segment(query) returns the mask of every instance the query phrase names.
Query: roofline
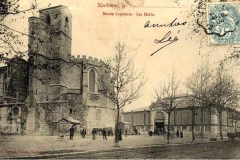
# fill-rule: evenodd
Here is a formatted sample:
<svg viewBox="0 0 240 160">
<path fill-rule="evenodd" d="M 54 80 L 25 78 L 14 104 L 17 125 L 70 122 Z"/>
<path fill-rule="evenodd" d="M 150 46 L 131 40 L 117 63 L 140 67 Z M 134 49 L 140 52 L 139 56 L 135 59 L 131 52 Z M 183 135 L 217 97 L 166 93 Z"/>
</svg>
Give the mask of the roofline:
<svg viewBox="0 0 240 160">
<path fill-rule="evenodd" d="M 2 66 L 1 68 L 0 66 L 0 70 L 8 69 L 7 68 L 7 66 Z"/>
<path fill-rule="evenodd" d="M 137 112 L 146 112 L 151 110 L 150 107 L 148 110 L 144 109 L 146 110 L 141 110 L 135 111 L 138 109 L 135 110 L 125 111 L 122 113 L 126 113 Z M 141 108 L 140 107 L 140 109 L 141 109 Z"/>
<path fill-rule="evenodd" d="M 193 97 L 193 95 L 191 94 L 188 94 L 184 95 L 176 95 L 172 98 L 178 98 L 189 97 Z M 165 97 L 167 98 L 163 98 L 162 100 L 169 99 L 172 97 Z"/>
<path fill-rule="evenodd" d="M 71 16 L 72 18 L 72 16 L 71 12 L 70 12 L 68 7 L 63 5 L 60 5 L 51 7 L 48 8 L 40 9 L 39 12 L 52 9 L 63 7 L 68 9 L 68 11 Z"/>
<path fill-rule="evenodd" d="M 47 8 L 41 9 L 38 11 L 42 11 L 56 8 L 61 7 L 67 7 L 62 5 L 58 5 L 56 6 L 51 7 Z"/>
</svg>

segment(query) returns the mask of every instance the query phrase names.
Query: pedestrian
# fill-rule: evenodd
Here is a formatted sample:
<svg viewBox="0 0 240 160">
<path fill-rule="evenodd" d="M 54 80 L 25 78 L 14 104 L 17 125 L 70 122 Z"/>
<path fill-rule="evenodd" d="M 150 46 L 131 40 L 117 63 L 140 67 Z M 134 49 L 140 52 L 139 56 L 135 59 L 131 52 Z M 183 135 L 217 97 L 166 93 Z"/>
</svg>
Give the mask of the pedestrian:
<svg viewBox="0 0 240 160">
<path fill-rule="evenodd" d="M 86 131 L 85 127 L 84 127 L 81 133 L 82 134 L 82 138 L 85 138 L 86 132 Z"/>
<path fill-rule="evenodd" d="M 72 126 L 69 131 L 70 131 L 70 140 L 73 140 L 73 138 L 75 130 L 74 125 L 72 125 Z"/>
<path fill-rule="evenodd" d="M 122 129 L 120 129 L 119 132 L 119 139 L 117 140 L 121 141 L 122 139 Z"/>
<path fill-rule="evenodd" d="M 113 135 L 113 130 L 111 128 L 110 133 L 112 137 Z"/>
<path fill-rule="evenodd" d="M 104 129 L 102 130 L 103 140 L 107 140 L 106 133 L 107 135 L 106 129 Z"/>
<path fill-rule="evenodd" d="M 127 129 L 125 129 L 125 137 L 127 137 Z"/>
<path fill-rule="evenodd" d="M 176 135 L 178 139 L 179 137 L 179 131 L 177 129 Z"/>
<path fill-rule="evenodd" d="M 135 128 L 134 130 L 136 135 L 138 135 L 138 130 Z"/>
<path fill-rule="evenodd" d="M 183 138 L 183 132 L 181 130 L 180 135 L 180 137 Z"/>
<path fill-rule="evenodd" d="M 95 128 L 93 128 L 92 133 L 92 140 L 96 140 L 96 134 L 97 132 Z"/>
</svg>

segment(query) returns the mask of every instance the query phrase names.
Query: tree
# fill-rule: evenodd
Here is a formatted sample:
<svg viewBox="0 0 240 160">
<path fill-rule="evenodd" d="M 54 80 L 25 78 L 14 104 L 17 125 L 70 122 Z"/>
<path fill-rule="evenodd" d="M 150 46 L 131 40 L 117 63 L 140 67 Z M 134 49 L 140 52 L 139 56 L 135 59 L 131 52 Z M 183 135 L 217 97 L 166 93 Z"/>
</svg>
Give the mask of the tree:
<svg viewBox="0 0 240 160">
<path fill-rule="evenodd" d="M 115 55 L 104 62 L 104 66 L 105 70 L 102 69 L 102 72 L 99 77 L 99 82 L 98 84 L 100 88 L 102 94 L 106 97 L 116 106 L 117 116 L 116 124 L 115 131 L 116 129 L 115 140 L 115 146 L 118 146 L 119 125 L 120 109 L 134 101 L 138 99 L 141 95 L 141 90 L 144 85 L 146 81 L 143 75 L 144 71 L 138 72 L 134 69 L 133 58 L 129 57 L 129 53 L 126 52 L 126 48 L 124 44 L 118 43 L 115 46 L 115 51 L 116 51 Z"/>
<path fill-rule="evenodd" d="M 195 124 L 196 124 L 195 120 L 196 116 L 198 113 L 198 107 L 196 107 L 195 102 L 197 100 L 190 95 L 186 97 L 186 104 L 187 104 L 189 109 L 191 110 L 192 118 L 192 144 L 195 140 L 195 131 L 194 133 L 195 129 Z"/>
<path fill-rule="evenodd" d="M 33 15 L 35 10 L 36 10 L 38 5 L 37 0 L 32 0 L 34 1 L 29 2 L 29 6 L 23 7 L 21 4 L 20 0 L 1 0 L 0 3 L 0 62 L 7 64 L 12 63 L 17 66 L 24 72 L 28 72 L 28 68 L 37 68 L 42 71 L 47 71 L 40 74 L 33 73 L 29 75 L 41 81 L 48 81 L 50 76 L 47 73 L 52 70 L 56 71 L 56 68 L 59 68 L 59 65 L 54 62 L 51 58 L 41 55 L 44 60 L 40 63 L 35 63 L 34 60 L 40 54 L 36 53 L 30 53 L 26 44 L 23 43 L 26 38 L 32 39 L 36 39 L 39 43 L 43 43 L 47 44 L 52 37 L 53 33 L 49 34 L 52 36 L 35 35 L 31 33 L 25 33 L 24 31 L 15 29 L 13 26 L 17 26 L 16 23 L 17 21 L 19 23 L 21 20 L 32 14 Z M 22 63 L 20 64 L 17 62 L 12 60 L 12 57 L 22 58 L 26 60 L 26 65 L 29 67 L 22 67 Z M 46 30 L 41 26 L 36 26 L 35 30 Z M 51 52 L 48 48 L 47 52 Z"/>
<path fill-rule="evenodd" d="M 220 65 L 214 78 L 214 80 L 211 93 L 213 107 L 212 108 L 212 112 L 216 115 L 217 115 L 219 122 L 219 128 L 221 140 L 223 140 L 222 127 L 222 115 L 223 111 L 226 111 L 230 109 L 235 109 L 238 105 L 238 96 L 240 92 L 239 91 L 239 86 L 235 83 L 234 79 L 225 72 L 223 67 L 224 66 Z"/>
<path fill-rule="evenodd" d="M 176 72 L 177 71 L 173 70 L 167 81 L 161 84 L 160 85 L 159 89 L 155 89 L 155 92 L 156 102 L 152 104 L 152 107 L 155 108 L 159 107 L 161 109 L 168 115 L 167 137 L 167 142 L 169 145 L 170 129 L 170 118 L 171 114 L 176 108 L 182 104 L 183 100 L 183 99 L 177 97 L 177 92 L 179 88 L 180 82 L 177 78 Z"/>
<path fill-rule="evenodd" d="M 20 1 L 18 0 L 1 0 L 0 5 L 0 51 L 1 61 L 3 60 L 7 60 L 14 55 L 17 55 L 23 57 L 28 53 L 23 46 L 22 36 L 29 36 L 28 34 L 21 31 L 18 31 L 12 27 L 17 24 L 14 23 L 19 21 L 19 20 L 24 18 L 26 13 L 33 11 L 37 8 L 37 4 L 36 0 L 31 2 L 30 1 L 30 6 L 28 8 L 24 8 L 20 5 Z"/>
<path fill-rule="evenodd" d="M 204 64 L 203 63 L 198 67 L 196 72 L 192 73 L 192 75 L 188 78 L 186 83 L 184 84 L 191 93 L 189 93 L 193 96 L 195 105 L 194 107 L 198 107 L 200 111 L 201 130 L 201 138 L 203 138 L 203 124 L 204 110 L 209 109 L 209 105 L 211 101 L 211 95 L 210 97 L 211 89 L 212 75 L 212 71 L 209 67 L 209 63 L 208 62 Z"/>
</svg>

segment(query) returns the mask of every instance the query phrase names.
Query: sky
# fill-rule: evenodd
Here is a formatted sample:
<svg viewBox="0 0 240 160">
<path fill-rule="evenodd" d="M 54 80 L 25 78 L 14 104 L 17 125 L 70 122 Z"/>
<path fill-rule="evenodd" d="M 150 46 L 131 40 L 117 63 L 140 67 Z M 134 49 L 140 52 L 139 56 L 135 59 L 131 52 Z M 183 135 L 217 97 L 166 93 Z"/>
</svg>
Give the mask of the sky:
<svg viewBox="0 0 240 160">
<path fill-rule="evenodd" d="M 223 58 L 225 54 L 231 54 L 228 52 L 229 46 L 221 46 L 217 47 L 209 46 L 207 42 L 207 37 L 197 36 L 189 36 L 193 29 L 187 25 L 182 25 L 174 27 L 143 28 L 147 21 L 150 21 L 150 24 L 156 23 L 161 24 L 168 24 L 174 20 L 180 23 L 193 21 L 187 17 L 193 4 L 193 0 L 182 0 L 181 3 L 174 3 L 175 0 L 158 1 L 154 2 L 151 0 L 93 0 L 89 1 L 83 0 L 42 0 L 38 2 L 38 9 L 42 9 L 47 8 L 50 3 L 50 7 L 61 5 L 67 6 L 72 14 L 72 55 L 85 55 L 100 59 L 104 59 L 114 54 L 114 45 L 119 42 L 125 43 L 128 50 L 129 55 L 135 55 L 134 63 L 137 70 L 144 68 L 147 81 L 142 92 L 144 93 L 139 99 L 129 105 L 125 106 L 124 109 L 126 111 L 149 106 L 155 100 L 153 90 L 167 79 L 172 69 L 176 68 L 180 80 L 183 84 L 189 76 L 196 70 L 202 59 L 209 60 L 210 65 L 214 66 Z M 160 50 L 152 56 L 150 55 L 167 43 L 156 44 L 155 39 L 161 40 L 168 32 L 171 39 L 177 38 L 178 40 Z M 12 25 L 17 29 L 27 33 L 28 29 L 28 23 L 27 18 L 33 14 L 27 13 L 24 18 L 17 21 L 18 25 Z M 132 16 L 111 16 L 103 15 L 103 12 L 122 13 L 122 12 L 135 14 Z M 98 4 L 124 4 L 126 8 L 98 7 Z M 27 7 L 32 0 L 21 0 L 21 8 Z M 239 82 L 237 74 L 236 68 L 230 70 Z M 179 90 L 179 94 L 186 92 L 186 88 L 182 85 Z M 135 16 L 143 13 L 150 13 L 156 16 Z M 38 12 L 34 12 L 34 16 L 38 16 Z"/>
</svg>

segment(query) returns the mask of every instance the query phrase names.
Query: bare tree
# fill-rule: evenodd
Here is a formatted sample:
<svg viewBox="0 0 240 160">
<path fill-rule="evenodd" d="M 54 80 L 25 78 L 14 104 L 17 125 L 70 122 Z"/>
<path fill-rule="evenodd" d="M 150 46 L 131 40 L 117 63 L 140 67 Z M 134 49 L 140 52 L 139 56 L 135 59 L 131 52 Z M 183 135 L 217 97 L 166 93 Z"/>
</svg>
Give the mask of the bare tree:
<svg viewBox="0 0 240 160">
<path fill-rule="evenodd" d="M 141 95 L 141 90 L 144 85 L 146 81 L 146 80 L 143 75 L 143 70 L 140 72 L 138 72 L 134 69 L 133 58 L 129 57 L 129 55 L 126 51 L 126 48 L 124 44 L 118 43 L 115 46 L 115 50 L 116 52 L 114 56 L 105 61 L 104 65 L 105 70 L 102 70 L 103 73 L 100 74 L 99 79 L 99 86 L 102 94 L 108 98 L 116 107 L 117 115 L 115 130 L 116 130 L 115 139 L 115 146 L 119 145 L 118 135 L 119 137 L 119 125 L 120 109 L 134 101 L 138 99 Z"/>
<path fill-rule="evenodd" d="M 163 83 L 160 85 L 159 89 L 155 89 L 155 94 L 157 101 L 154 103 L 152 105 L 153 108 L 159 108 L 163 110 L 168 116 L 167 137 L 167 142 L 169 145 L 170 129 L 170 118 L 171 114 L 177 107 L 181 105 L 183 101 L 182 99 L 177 97 L 177 93 L 179 88 L 180 82 L 177 77 L 176 72 L 177 71 L 173 70 L 167 81 Z"/>
<path fill-rule="evenodd" d="M 221 64 L 217 70 L 216 77 L 215 75 L 214 80 L 212 88 L 213 88 L 211 94 L 213 107 L 212 108 L 212 112 L 216 115 L 217 115 L 219 122 L 219 128 L 221 140 L 223 140 L 222 125 L 222 121 L 223 111 L 226 111 L 230 109 L 236 109 L 236 108 L 238 105 L 238 96 L 240 92 L 239 89 L 239 87 L 231 76 L 228 75 L 224 70 L 223 66 Z"/>
<path fill-rule="evenodd" d="M 209 105 L 211 100 L 211 95 L 210 97 L 211 90 L 212 72 L 213 71 L 209 68 L 209 64 L 208 62 L 204 64 L 203 63 L 198 67 L 196 72 L 192 73 L 192 75 L 188 78 L 186 83 L 185 84 L 191 93 L 189 93 L 193 96 L 194 100 L 194 107 L 198 107 L 200 111 L 201 129 L 201 138 L 203 138 L 203 124 L 204 110 L 209 109 Z"/>
<path fill-rule="evenodd" d="M 32 0 L 34 1 L 29 2 L 29 6 L 23 7 L 19 0 L 1 0 L 0 3 L 0 62 L 7 64 L 12 63 L 17 66 L 21 71 L 28 72 L 28 68 L 33 68 L 38 69 L 38 74 L 30 72 L 30 76 L 39 80 L 43 82 L 49 81 L 49 71 L 53 71 L 57 72 L 60 66 L 56 63 L 57 59 L 52 59 L 48 57 L 38 53 L 29 53 L 32 51 L 28 50 L 29 45 L 23 43 L 26 38 L 37 40 L 41 44 L 48 44 L 49 40 L 53 38 L 53 33 L 49 33 L 49 36 L 36 35 L 32 33 L 28 33 L 21 30 L 18 30 L 12 26 L 16 26 L 16 22 L 19 23 L 23 19 L 28 18 L 27 15 L 34 15 L 34 11 L 36 10 L 38 5 L 37 0 Z M 22 58 L 26 60 L 24 65 L 13 60 L 12 59 L 13 57 Z M 35 63 L 34 59 L 39 56 L 44 60 L 40 63 Z M 34 30 L 46 30 L 41 26 L 35 26 Z M 44 49 L 49 53 L 45 53 L 49 55 L 51 51 L 48 49 Z M 29 67 L 25 67 L 26 64 Z"/>
<path fill-rule="evenodd" d="M 191 110 L 192 118 L 192 144 L 195 140 L 195 128 L 196 120 L 196 116 L 198 113 L 198 107 L 196 107 L 195 102 L 197 100 L 190 95 L 186 97 L 186 104 L 187 104 L 189 109 Z"/>
<path fill-rule="evenodd" d="M 1 0 L 0 3 L 0 55 L 1 59 L 0 60 L 6 60 L 13 56 L 13 55 L 17 55 L 23 57 L 27 55 L 28 51 L 23 47 L 24 45 L 22 40 L 22 36 L 28 36 L 28 34 L 21 31 L 19 31 L 13 28 L 19 20 L 23 19 L 27 13 L 34 11 L 37 7 L 37 1 L 35 0 L 29 3 L 29 4 L 28 8 L 26 8 L 22 7 L 20 1 L 18 0 Z"/>
</svg>

